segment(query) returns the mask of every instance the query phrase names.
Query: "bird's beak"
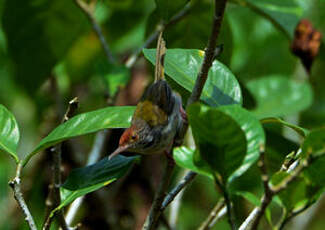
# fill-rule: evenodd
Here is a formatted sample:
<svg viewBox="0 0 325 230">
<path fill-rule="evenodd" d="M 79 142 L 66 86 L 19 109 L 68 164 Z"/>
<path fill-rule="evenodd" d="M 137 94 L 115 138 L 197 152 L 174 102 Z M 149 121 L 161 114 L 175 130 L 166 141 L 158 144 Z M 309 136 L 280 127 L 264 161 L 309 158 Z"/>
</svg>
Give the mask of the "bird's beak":
<svg viewBox="0 0 325 230">
<path fill-rule="evenodd" d="M 126 151 L 129 147 L 130 146 L 127 145 L 123 146 L 119 146 L 111 155 L 110 153 L 109 160 L 113 158 L 115 156 L 122 152 Z"/>
</svg>

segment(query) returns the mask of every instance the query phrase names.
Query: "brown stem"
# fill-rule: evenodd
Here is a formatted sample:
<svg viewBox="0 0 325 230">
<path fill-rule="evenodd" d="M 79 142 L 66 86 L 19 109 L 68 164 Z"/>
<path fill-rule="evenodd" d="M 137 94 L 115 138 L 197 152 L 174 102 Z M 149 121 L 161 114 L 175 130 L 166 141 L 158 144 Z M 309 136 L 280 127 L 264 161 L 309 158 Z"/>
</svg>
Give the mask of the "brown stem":
<svg viewBox="0 0 325 230">
<path fill-rule="evenodd" d="M 203 62 L 194 87 L 192 93 L 188 102 L 187 106 L 199 100 L 203 88 L 205 83 L 208 76 L 208 72 L 212 64 L 215 54 L 216 44 L 217 38 L 219 34 L 223 16 L 227 0 L 220 0 L 222 1 L 215 0 L 215 9 L 213 17 L 213 22 L 212 29 L 205 54 Z M 184 178 L 179 185 L 176 186 L 167 196 L 161 206 L 157 212 L 162 212 L 181 190 L 191 181 L 195 178 L 196 174 L 195 172 L 189 172 Z M 182 140 L 184 137 L 188 127 L 188 124 L 185 124 L 181 132 Z M 174 17 L 179 21 L 183 16 L 186 13 L 180 14 L 179 13 L 179 17 Z M 157 35 L 158 37 L 159 32 L 158 30 Z"/>
<path fill-rule="evenodd" d="M 249 215 L 240 227 L 239 230 L 246 230 L 250 229 L 252 230 L 256 230 L 261 219 L 261 218 L 264 214 L 267 207 L 270 203 L 275 195 L 287 188 L 289 184 L 293 182 L 300 174 L 310 163 L 312 159 L 310 158 L 308 159 L 302 160 L 298 166 L 293 170 L 289 176 L 284 179 L 281 183 L 273 187 L 270 187 L 267 182 L 267 189 L 261 200 L 261 206 L 259 207 L 254 208 L 254 209 Z M 261 160 L 265 158 L 261 157 Z M 262 152 L 261 156 L 264 154 Z M 263 171 L 262 174 L 263 176 Z"/>
<path fill-rule="evenodd" d="M 46 208 L 47 206 L 45 220 L 43 227 L 43 230 L 49 230 L 53 219 L 50 214 L 53 209 L 60 205 L 61 199 L 60 195 L 61 177 L 61 148 L 62 144 L 58 144 L 49 149 L 52 156 L 52 184 L 49 186 L 50 190 L 48 196 L 46 200 Z M 74 97 L 69 103 L 66 113 L 64 115 L 61 123 L 68 121 L 73 115 L 78 107 L 78 99 Z M 58 222 L 60 226 L 63 230 L 69 229 L 69 228 L 64 218 L 63 211 L 61 210 L 54 214 L 57 216 Z"/>
<path fill-rule="evenodd" d="M 166 160 L 169 162 L 167 162 L 161 182 L 155 196 L 154 201 L 152 205 L 148 216 L 147 217 L 142 229 L 145 230 L 151 230 L 156 229 L 159 218 L 162 212 L 161 211 L 161 206 L 164 200 L 166 191 L 167 191 L 169 184 L 175 165 L 175 163 L 169 159 Z"/>
<path fill-rule="evenodd" d="M 215 52 L 217 39 L 221 28 L 221 25 L 224 13 L 227 0 L 215 0 L 215 9 L 213 18 L 213 22 L 211 34 L 209 39 L 207 49 L 206 47 L 203 63 L 202 65 L 194 86 L 192 93 L 188 101 L 187 105 L 190 105 L 195 102 L 199 100 L 204 86 L 208 76 L 208 72 L 212 64 Z"/>
<path fill-rule="evenodd" d="M 211 34 L 208 42 L 208 46 L 206 50 L 202 66 L 197 78 L 196 83 L 193 89 L 192 93 L 188 102 L 188 106 L 189 105 L 199 100 L 201 94 L 205 83 L 208 76 L 208 72 L 212 64 L 213 59 L 215 52 L 217 38 L 219 34 L 222 20 L 226 4 L 226 0 L 220 0 L 222 1 L 215 0 L 215 9 L 213 17 L 213 22 Z M 161 182 L 160 188 L 157 193 L 152 207 L 143 227 L 143 230 L 155 229 L 158 220 L 161 213 L 161 206 L 164 200 L 166 191 L 169 183 L 172 172 L 173 167 L 167 165 L 164 176 Z M 182 139 L 184 138 L 188 125 L 184 125 L 182 132 Z"/>
<path fill-rule="evenodd" d="M 30 229 L 33 230 L 37 230 L 33 217 L 30 212 L 28 207 L 23 197 L 23 195 L 21 189 L 21 178 L 22 162 L 19 162 L 16 169 L 16 175 L 14 179 L 9 182 L 9 185 L 12 189 L 14 194 L 14 198 L 15 198 L 25 217 L 25 219 L 28 224 Z"/>
<path fill-rule="evenodd" d="M 102 32 L 101 28 L 97 22 L 93 14 L 91 5 L 89 4 L 88 4 L 82 0 L 75 0 L 76 5 L 82 10 L 89 20 L 93 28 L 93 29 L 97 35 L 104 50 L 105 54 L 107 58 L 110 63 L 116 63 L 116 59 L 114 57 Z"/>
</svg>

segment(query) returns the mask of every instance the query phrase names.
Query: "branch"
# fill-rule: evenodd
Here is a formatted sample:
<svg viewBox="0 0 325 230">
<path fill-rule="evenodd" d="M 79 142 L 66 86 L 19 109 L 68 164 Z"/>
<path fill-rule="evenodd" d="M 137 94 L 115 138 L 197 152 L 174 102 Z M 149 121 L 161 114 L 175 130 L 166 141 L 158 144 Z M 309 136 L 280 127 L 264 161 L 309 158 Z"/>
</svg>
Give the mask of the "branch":
<svg viewBox="0 0 325 230">
<path fill-rule="evenodd" d="M 160 33 L 160 32 L 164 30 L 170 26 L 175 24 L 187 16 L 192 6 L 189 2 L 189 4 L 185 5 L 185 7 L 173 16 L 167 24 L 158 24 L 155 31 L 151 33 L 147 39 L 142 46 L 135 51 L 127 60 L 125 64 L 127 66 L 126 67 L 130 68 L 133 66 L 143 49 L 148 47 L 151 43 L 157 39 Z"/>
<path fill-rule="evenodd" d="M 232 213 L 232 207 L 228 192 L 226 187 L 220 182 L 216 176 L 215 175 L 214 180 L 216 184 L 221 190 L 223 194 L 224 200 L 226 205 L 226 209 L 228 218 L 229 225 L 230 225 L 232 230 L 236 230 L 237 229 L 235 223 Z"/>
<path fill-rule="evenodd" d="M 158 222 L 160 216 L 162 212 L 161 210 L 161 206 L 164 200 L 166 191 L 167 191 L 172 174 L 173 170 L 175 166 L 173 159 L 167 159 L 166 167 L 164 171 L 164 174 L 161 180 L 161 182 L 157 191 L 152 205 L 149 214 L 146 219 L 144 224 L 142 230 L 151 230 L 156 229 L 156 226 Z"/>
<path fill-rule="evenodd" d="M 37 230 L 33 217 L 30 212 L 26 203 L 23 197 L 23 195 L 21 191 L 21 178 L 22 162 L 20 161 L 17 166 L 16 171 L 16 175 L 14 179 L 13 179 L 9 182 L 9 186 L 12 188 L 14 195 L 15 198 L 25 217 L 25 219 L 28 224 L 30 229 L 33 230 Z"/>
<path fill-rule="evenodd" d="M 192 172 L 194 171 L 189 171 L 179 183 L 179 184 L 172 189 L 166 196 L 163 202 L 161 207 L 161 211 L 165 211 L 164 210 L 175 198 L 182 189 L 186 186 L 194 179 L 197 174 L 198 173 Z"/>
<path fill-rule="evenodd" d="M 212 64 L 215 53 L 217 38 L 219 34 L 223 17 L 224 12 L 227 0 L 215 0 L 215 9 L 213 18 L 213 22 L 211 34 L 208 42 L 208 46 L 205 51 L 204 60 L 197 78 L 191 95 L 188 101 L 187 105 L 190 105 L 195 102 L 199 100 L 202 92 L 203 88 L 208 76 L 208 72 Z"/>
<path fill-rule="evenodd" d="M 212 64 L 213 60 L 215 56 L 216 43 L 220 30 L 221 25 L 226 3 L 226 0 L 219 1 L 215 0 L 215 10 L 213 18 L 213 22 L 212 29 L 208 43 L 208 46 L 206 50 L 203 62 L 190 98 L 188 102 L 187 106 L 199 100 L 203 88 L 208 76 L 208 72 Z M 164 200 L 160 209 L 158 212 L 162 212 L 173 200 L 178 193 L 188 184 L 194 179 L 197 173 L 193 172 L 188 172 L 182 181 L 168 194 Z M 181 138 L 183 140 L 188 127 L 188 123 L 182 129 L 181 134 Z M 175 15 L 175 21 L 180 19 L 186 14 L 187 10 L 184 10 L 183 13 L 179 13 L 177 17 Z M 158 37 L 159 32 L 156 32 Z"/>
<path fill-rule="evenodd" d="M 309 202 L 300 209 L 292 212 L 288 214 L 280 224 L 279 230 L 283 230 L 285 226 L 291 219 L 308 209 L 313 203 L 314 202 Z"/>
<path fill-rule="evenodd" d="M 74 0 L 76 4 L 83 12 L 86 15 L 90 22 L 93 28 L 93 29 L 97 35 L 104 50 L 106 56 L 108 60 L 108 62 L 112 63 L 116 63 L 116 60 L 113 55 L 103 34 L 101 29 L 96 20 L 93 14 L 93 8 L 94 8 L 92 4 L 95 4 L 96 0 L 88 4 L 82 0 Z"/>
<path fill-rule="evenodd" d="M 46 204 L 47 208 L 44 225 L 43 226 L 43 230 L 49 230 L 53 219 L 50 215 L 51 211 L 56 207 L 60 205 L 61 201 L 60 193 L 61 179 L 61 155 L 62 149 L 61 151 L 62 144 L 60 143 L 49 149 L 52 155 L 52 184 L 49 186 L 50 188 L 49 194 L 46 200 Z M 61 123 L 68 121 L 73 115 L 78 107 L 78 98 L 76 97 L 70 101 L 66 112 L 63 117 Z M 64 230 L 69 228 L 64 218 L 62 210 L 61 210 L 56 213 L 60 227 Z"/>
<path fill-rule="evenodd" d="M 200 226 L 198 229 L 199 230 L 206 230 L 210 229 L 210 226 L 213 221 L 222 209 L 224 206 L 224 199 L 220 199 L 212 210 L 209 215 L 206 219 Z"/>
<path fill-rule="evenodd" d="M 264 214 L 265 210 L 272 200 L 273 197 L 288 187 L 288 185 L 296 179 L 300 174 L 309 164 L 312 159 L 308 158 L 310 159 L 305 159 L 291 171 L 291 174 L 287 177 L 279 184 L 273 187 L 270 187 L 267 182 L 267 186 L 265 187 L 266 182 L 263 187 L 267 188 L 261 200 L 261 207 L 257 207 L 253 209 L 253 210 L 242 224 L 239 229 L 240 230 L 256 230 L 261 218 Z M 260 161 L 264 161 L 264 154 L 262 151 Z M 263 175 L 264 173 L 262 171 L 262 181 L 263 179 Z M 264 168 L 263 167 L 260 163 L 260 168 Z M 289 172 L 291 167 L 286 171 Z M 294 163 L 291 165 L 295 165 L 295 161 Z M 264 166 L 264 162 L 262 163 Z"/>
</svg>

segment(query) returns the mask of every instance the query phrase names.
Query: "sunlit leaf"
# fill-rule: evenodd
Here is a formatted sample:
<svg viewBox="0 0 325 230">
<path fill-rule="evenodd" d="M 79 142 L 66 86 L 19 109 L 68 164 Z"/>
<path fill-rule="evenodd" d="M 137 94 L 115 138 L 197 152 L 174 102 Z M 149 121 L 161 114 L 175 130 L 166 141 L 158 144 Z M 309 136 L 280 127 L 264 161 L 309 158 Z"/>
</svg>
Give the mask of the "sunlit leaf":
<svg viewBox="0 0 325 230">
<path fill-rule="evenodd" d="M 190 149 L 184 146 L 181 147 L 175 148 L 174 147 L 173 156 L 173 157 L 177 165 L 181 167 L 185 168 L 198 173 L 209 177 L 212 179 L 214 179 L 213 178 L 210 173 L 205 172 L 207 171 L 202 170 L 194 164 L 194 158 L 195 150 Z"/>
<path fill-rule="evenodd" d="M 16 121 L 14 117 L 11 112 L 8 111 L 4 106 L 0 104 L 0 150 L 3 150 L 11 155 L 15 160 L 17 162 L 19 161 L 16 150 L 17 150 L 17 148 L 20 136 L 18 126 Z"/>
<path fill-rule="evenodd" d="M 257 102 L 257 107 L 253 111 L 257 117 L 262 118 L 276 116 L 280 116 L 289 115 L 303 110 L 307 108 L 311 105 L 312 101 L 313 94 L 310 85 L 307 83 L 294 81 L 285 77 L 275 75 L 271 76 L 265 77 L 250 81 L 247 83 L 247 87 L 253 95 Z"/>
<path fill-rule="evenodd" d="M 41 141 L 38 145 L 29 155 L 27 159 L 41 150 L 60 142 L 70 138 L 91 133 L 104 129 L 109 128 L 125 128 L 129 127 L 131 120 L 135 107 L 129 106 L 117 106 L 113 107 L 109 107 L 77 115 L 73 117 L 66 122 L 60 125 L 56 128 L 47 136 L 43 139 Z"/>
<path fill-rule="evenodd" d="M 230 116 L 239 124 L 241 128 L 244 132 L 246 137 L 247 147 L 246 154 L 243 162 L 241 166 L 235 172 L 230 179 L 231 180 L 243 174 L 251 165 L 255 163 L 259 156 L 260 147 L 265 144 L 265 136 L 263 128 L 259 122 L 252 113 L 248 111 L 237 105 L 231 105 L 227 106 L 221 106 L 219 109 L 224 112 Z"/>
<path fill-rule="evenodd" d="M 242 102 L 241 90 L 238 82 L 230 70 L 223 64 L 215 60 L 209 72 L 209 75 L 201 96 L 201 100 L 212 106 L 216 106 L 232 104 L 241 104 Z M 204 52 L 199 50 L 183 49 L 168 49 L 165 58 L 165 73 L 181 86 L 191 93 L 199 70 L 203 61 Z M 144 49 L 143 52 L 145 56 L 151 63 L 155 64 L 155 49 Z"/>
<path fill-rule="evenodd" d="M 110 160 L 106 157 L 98 162 L 92 165 L 72 170 L 72 171 L 65 182 L 61 188 L 61 203 L 52 213 L 63 208 L 77 198 L 84 195 L 96 190 L 113 182 L 124 175 L 131 166 L 139 157 L 127 157 L 119 155 Z"/>
</svg>

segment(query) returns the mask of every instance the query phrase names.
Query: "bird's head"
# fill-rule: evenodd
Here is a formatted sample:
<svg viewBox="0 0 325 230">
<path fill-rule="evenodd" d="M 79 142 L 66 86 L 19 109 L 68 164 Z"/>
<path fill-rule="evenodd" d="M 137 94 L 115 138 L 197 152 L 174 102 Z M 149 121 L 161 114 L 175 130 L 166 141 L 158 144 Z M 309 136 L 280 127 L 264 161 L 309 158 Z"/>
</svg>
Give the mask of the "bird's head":
<svg viewBox="0 0 325 230">
<path fill-rule="evenodd" d="M 137 126 L 131 126 L 131 127 L 125 130 L 120 138 L 119 143 L 119 147 L 109 156 L 109 160 L 110 159 L 115 156 L 122 152 L 124 152 L 128 150 L 131 151 L 135 149 L 136 149 L 137 144 L 140 139 L 138 129 L 135 127 Z"/>
</svg>

